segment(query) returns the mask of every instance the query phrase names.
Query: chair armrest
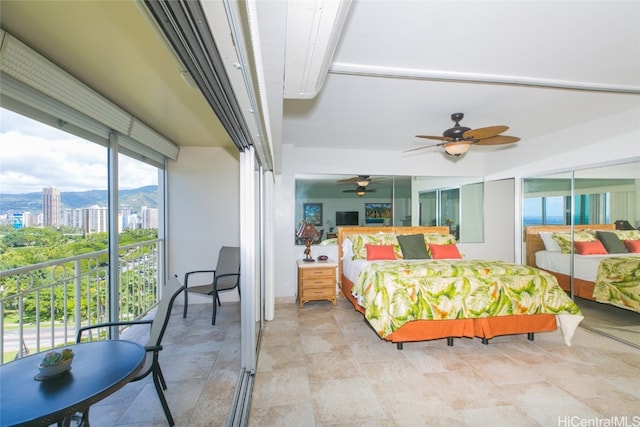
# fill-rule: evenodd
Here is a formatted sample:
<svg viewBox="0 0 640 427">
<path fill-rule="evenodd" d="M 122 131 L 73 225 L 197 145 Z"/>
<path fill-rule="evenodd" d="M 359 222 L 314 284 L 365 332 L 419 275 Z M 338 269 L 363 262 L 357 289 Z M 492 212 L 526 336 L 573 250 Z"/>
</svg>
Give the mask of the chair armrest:
<svg viewBox="0 0 640 427">
<path fill-rule="evenodd" d="M 240 273 L 229 273 L 225 274 L 221 274 L 216 276 L 216 280 L 223 277 L 236 276 L 240 277 Z"/>
<path fill-rule="evenodd" d="M 218 279 L 225 277 L 235 276 L 239 277 L 240 275 L 240 273 L 229 273 L 227 274 L 222 274 L 214 276 L 214 284 L 217 284 Z"/>
<path fill-rule="evenodd" d="M 153 319 L 148 319 L 144 320 L 123 321 L 115 322 L 108 322 L 81 327 L 78 331 L 76 339 L 76 343 L 79 343 L 81 341 L 82 333 L 85 331 L 98 328 L 102 328 L 116 326 L 140 325 L 143 324 L 151 324 L 153 321 Z"/>
<path fill-rule="evenodd" d="M 185 273 L 184 278 L 184 283 L 185 289 L 188 285 L 189 276 L 195 274 L 201 274 L 208 273 L 213 275 L 212 280 L 215 278 L 215 274 L 216 270 L 195 270 L 197 271 L 192 271 Z"/>
<path fill-rule="evenodd" d="M 163 349 L 162 345 L 156 345 L 154 346 L 146 346 L 144 347 L 147 352 L 154 351 L 152 352 L 157 352 Z"/>
</svg>

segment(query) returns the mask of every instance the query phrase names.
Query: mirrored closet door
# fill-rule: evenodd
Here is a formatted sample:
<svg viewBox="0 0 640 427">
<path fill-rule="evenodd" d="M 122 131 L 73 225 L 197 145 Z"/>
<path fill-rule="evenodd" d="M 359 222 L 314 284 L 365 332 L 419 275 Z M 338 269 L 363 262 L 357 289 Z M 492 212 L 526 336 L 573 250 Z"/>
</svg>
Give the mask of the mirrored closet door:
<svg viewBox="0 0 640 427">
<path fill-rule="evenodd" d="M 640 254 L 632 252 L 625 244 L 626 240 L 640 239 L 640 233 L 637 229 L 640 224 L 640 162 L 628 163 L 583 169 L 545 176 L 527 178 L 523 180 L 522 220 L 525 231 L 525 263 L 547 270 L 556 276 L 561 286 L 575 298 L 585 316 L 582 326 L 640 347 L 640 284 L 636 284 L 638 271 L 640 267 Z"/>
</svg>

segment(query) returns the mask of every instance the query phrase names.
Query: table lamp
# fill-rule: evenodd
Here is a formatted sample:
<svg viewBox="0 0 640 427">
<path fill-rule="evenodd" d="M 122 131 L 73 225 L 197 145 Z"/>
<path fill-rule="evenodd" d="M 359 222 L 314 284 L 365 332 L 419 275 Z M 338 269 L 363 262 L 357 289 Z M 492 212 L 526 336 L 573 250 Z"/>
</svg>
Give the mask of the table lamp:
<svg viewBox="0 0 640 427">
<path fill-rule="evenodd" d="M 311 257 L 311 250 L 310 248 L 312 241 L 320 236 L 320 232 L 315 228 L 313 224 L 303 222 L 298 229 L 296 233 L 296 236 L 301 239 L 304 239 L 305 243 L 305 257 L 303 261 L 308 262 L 312 262 L 316 261 Z"/>
</svg>

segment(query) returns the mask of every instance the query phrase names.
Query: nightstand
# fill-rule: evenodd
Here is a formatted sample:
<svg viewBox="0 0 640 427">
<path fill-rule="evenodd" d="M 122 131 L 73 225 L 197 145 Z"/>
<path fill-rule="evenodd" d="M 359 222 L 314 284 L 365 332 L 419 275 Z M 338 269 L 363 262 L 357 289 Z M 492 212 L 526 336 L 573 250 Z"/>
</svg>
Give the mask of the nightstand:
<svg viewBox="0 0 640 427">
<path fill-rule="evenodd" d="M 306 262 L 302 260 L 297 260 L 298 272 L 298 296 L 300 309 L 307 301 L 322 300 L 329 300 L 336 306 L 336 277 L 337 263 L 331 260 L 326 261 Z"/>
</svg>

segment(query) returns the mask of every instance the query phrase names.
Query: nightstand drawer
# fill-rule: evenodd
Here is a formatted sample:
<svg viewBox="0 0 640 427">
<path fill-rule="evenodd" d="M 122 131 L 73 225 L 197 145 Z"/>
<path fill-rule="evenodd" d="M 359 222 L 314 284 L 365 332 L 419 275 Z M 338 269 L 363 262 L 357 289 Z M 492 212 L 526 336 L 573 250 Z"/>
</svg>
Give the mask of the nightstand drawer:
<svg viewBox="0 0 640 427">
<path fill-rule="evenodd" d="M 304 279 L 302 285 L 303 289 L 312 288 L 333 288 L 335 285 L 335 278 L 318 277 L 320 278 L 310 278 Z"/>
<path fill-rule="evenodd" d="M 311 268 L 301 269 L 301 275 L 303 280 L 312 279 L 315 277 L 335 277 L 335 271 L 336 271 L 335 267 L 317 267 L 315 268 Z"/>
<path fill-rule="evenodd" d="M 302 290 L 302 294 L 301 296 L 303 300 L 319 298 L 320 300 L 325 298 L 330 299 L 335 298 L 335 287 L 325 288 L 327 287 L 321 288 L 310 288 L 304 287 Z"/>
</svg>

